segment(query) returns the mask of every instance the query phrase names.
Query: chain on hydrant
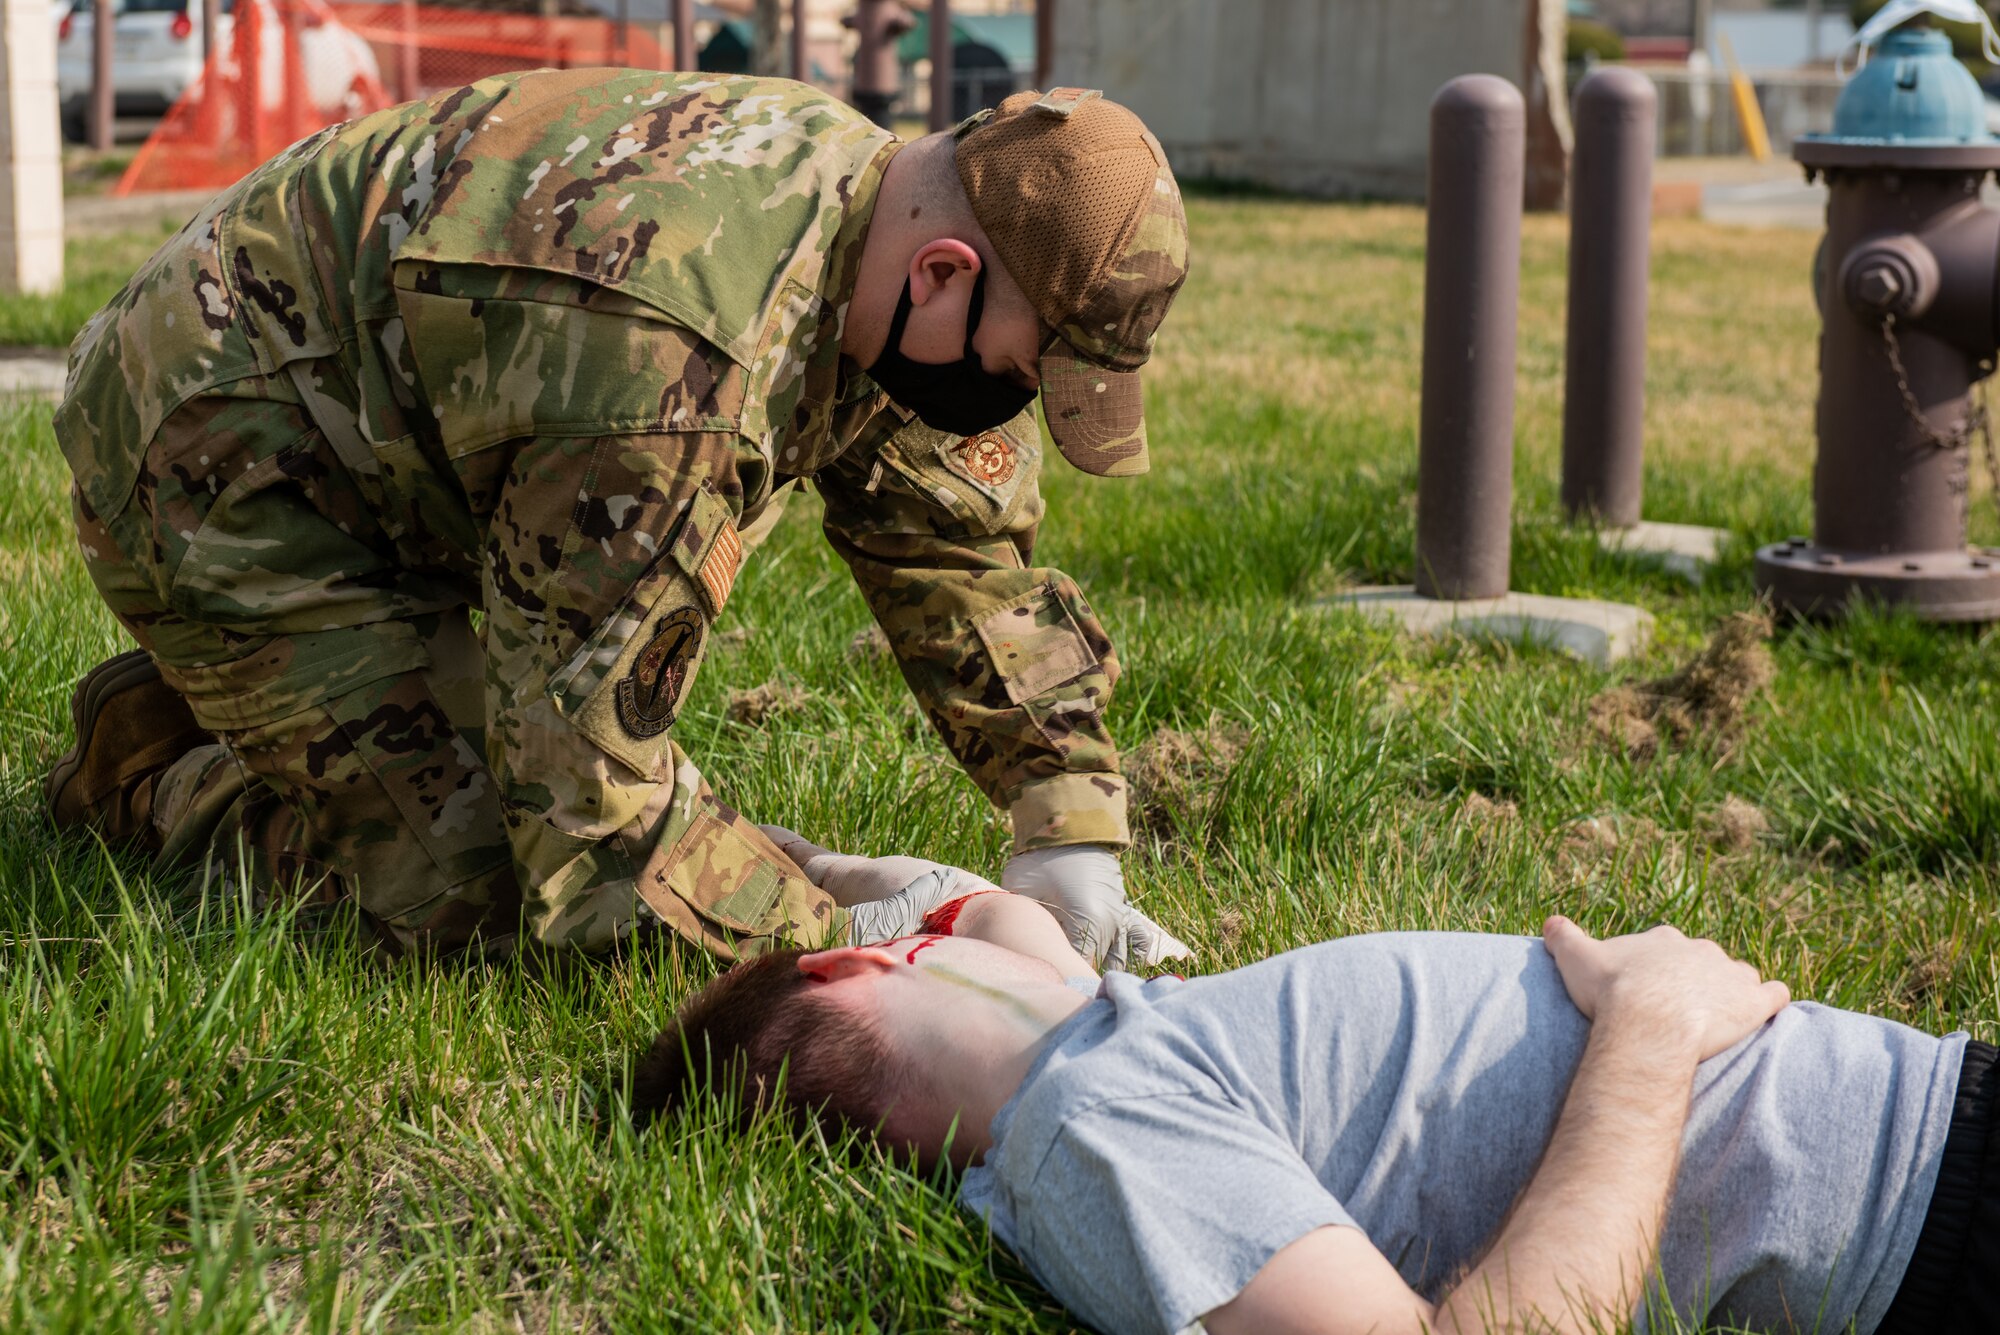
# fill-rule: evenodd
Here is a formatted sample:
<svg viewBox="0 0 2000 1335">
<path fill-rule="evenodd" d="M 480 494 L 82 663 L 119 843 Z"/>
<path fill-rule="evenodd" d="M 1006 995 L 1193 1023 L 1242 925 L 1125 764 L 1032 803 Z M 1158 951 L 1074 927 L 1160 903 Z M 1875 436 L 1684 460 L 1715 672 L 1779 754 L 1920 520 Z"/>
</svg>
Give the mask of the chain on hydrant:
<svg viewBox="0 0 2000 1335">
<path fill-rule="evenodd" d="M 1949 451 L 1968 449 L 1975 431 L 1981 439 L 1983 462 L 1987 472 L 1991 500 L 2000 515 L 2000 453 L 1996 451 L 1986 394 L 1995 365 L 1991 357 L 1978 362 L 1981 373 L 1973 388 L 1974 403 L 1951 437 L 1938 433 L 1923 413 L 1908 380 L 1895 330 L 1896 316 L 1893 311 L 1884 314 L 1880 327 L 1887 356 L 1906 415 L 1937 449 Z M 1969 457 L 1965 469 L 1967 494 L 1971 489 L 1971 471 Z"/>
</svg>

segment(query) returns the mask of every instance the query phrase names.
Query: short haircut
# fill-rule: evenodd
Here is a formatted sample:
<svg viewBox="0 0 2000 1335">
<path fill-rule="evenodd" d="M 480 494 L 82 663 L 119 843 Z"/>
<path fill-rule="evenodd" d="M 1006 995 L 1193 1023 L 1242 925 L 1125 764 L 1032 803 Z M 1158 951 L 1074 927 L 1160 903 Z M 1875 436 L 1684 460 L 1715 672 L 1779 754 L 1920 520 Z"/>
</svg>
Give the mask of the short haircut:
<svg viewBox="0 0 2000 1335">
<path fill-rule="evenodd" d="M 973 246 L 989 271 L 998 270 L 1005 278 L 999 286 L 988 284 L 987 303 L 1019 308 L 1040 319 L 1031 302 L 1008 274 L 974 213 L 956 166 L 957 140 L 946 131 L 917 139 L 906 147 L 903 154 L 911 158 L 913 169 L 905 181 L 913 211 L 906 222 L 927 237 L 949 236 Z"/>
<path fill-rule="evenodd" d="M 774 950 L 732 966 L 684 1003 L 637 1064 L 631 1091 L 631 1113 L 640 1126 L 686 1106 L 704 1086 L 733 1104 L 746 1120 L 767 1107 L 780 1106 L 799 1124 L 822 1114 L 863 1131 L 875 1131 L 897 1079 L 896 1069 L 875 1031 L 828 1006 L 798 966 L 804 950 Z"/>
<path fill-rule="evenodd" d="M 915 141 L 905 152 L 914 149 L 917 169 L 910 177 L 908 186 L 916 213 L 911 220 L 926 228 L 967 240 L 984 236 L 956 167 L 956 141 L 948 134 L 934 134 Z"/>
</svg>

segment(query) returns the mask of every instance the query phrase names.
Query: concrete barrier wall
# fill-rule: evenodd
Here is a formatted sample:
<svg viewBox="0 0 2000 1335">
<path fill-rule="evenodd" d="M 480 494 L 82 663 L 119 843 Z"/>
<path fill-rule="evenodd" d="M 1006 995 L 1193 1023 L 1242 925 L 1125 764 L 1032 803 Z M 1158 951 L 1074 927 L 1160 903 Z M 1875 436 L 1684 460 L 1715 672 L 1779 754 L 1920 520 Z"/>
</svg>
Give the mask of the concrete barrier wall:
<svg viewBox="0 0 2000 1335">
<path fill-rule="evenodd" d="M 1537 61 L 1528 50 L 1532 14 L 1554 14 L 1558 58 L 1563 3 L 1549 0 L 1070 0 L 1057 4 L 1053 83 L 1099 87 L 1140 114 L 1160 138 L 1181 175 L 1243 180 L 1308 194 L 1418 199 L 1424 191 L 1428 103 L 1440 84 L 1462 73 L 1492 73 L 1510 79 L 1530 94 L 1531 144 L 1534 139 Z M 1567 119 L 1557 106 L 1558 136 L 1566 143 Z"/>
</svg>

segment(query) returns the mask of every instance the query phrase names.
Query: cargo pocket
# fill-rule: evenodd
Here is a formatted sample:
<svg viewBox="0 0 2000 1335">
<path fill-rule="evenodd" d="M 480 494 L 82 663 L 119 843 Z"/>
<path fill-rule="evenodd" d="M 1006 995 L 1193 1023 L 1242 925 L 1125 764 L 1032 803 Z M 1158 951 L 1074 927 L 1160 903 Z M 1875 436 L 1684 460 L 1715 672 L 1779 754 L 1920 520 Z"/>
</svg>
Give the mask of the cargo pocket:
<svg viewBox="0 0 2000 1335">
<path fill-rule="evenodd" d="M 1099 660 L 1055 585 L 1043 585 L 986 613 L 975 622 L 975 629 L 1011 702 L 1021 706 L 1099 667 Z"/>
<path fill-rule="evenodd" d="M 650 899 L 661 885 L 701 918 L 738 936 L 769 936 L 786 926 L 785 893 L 788 876 L 778 868 L 776 848 L 761 848 L 749 836 L 705 810 L 697 809 L 690 825 L 674 847 L 663 869 L 653 877 L 655 886 L 642 886 L 642 896 Z M 670 906 L 654 905 L 663 918 L 672 918 Z"/>
<path fill-rule="evenodd" d="M 669 731 L 691 689 L 706 646 L 712 609 L 721 606 L 713 581 L 702 575 L 712 548 L 727 541 L 723 529 L 733 530 L 733 516 L 721 498 L 704 484 L 664 553 L 636 582 L 631 592 L 550 680 L 548 692 L 558 712 L 571 721 L 581 735 L 648 781 L 666 778 Z"/>
</svg>

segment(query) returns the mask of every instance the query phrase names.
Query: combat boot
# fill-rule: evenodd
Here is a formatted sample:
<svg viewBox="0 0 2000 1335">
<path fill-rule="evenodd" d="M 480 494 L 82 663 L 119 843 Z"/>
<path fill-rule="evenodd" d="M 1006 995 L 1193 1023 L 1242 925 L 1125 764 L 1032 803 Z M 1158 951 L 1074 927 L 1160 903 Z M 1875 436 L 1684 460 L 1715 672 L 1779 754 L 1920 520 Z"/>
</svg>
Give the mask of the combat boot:
<svg viewBox="0 0 2000 1335">
<path fill-rule="evenodd" d="M 45 800 L 51 819 L 59 829 L 89 827 L 113 841 L 134 841 L 157 852 L 162 840 L 151 821 L 154 788 L 168 766 L 195 747 L 214 740 L 197 722 L 185 700 L 163 679 L 157 666 L 144 650 L 133 650 L 104 661 L 84 676 L 73 692 L 71 710 L 77 739 L 75 746 L 56 761 L 45 783 Z"/>
</svg>

